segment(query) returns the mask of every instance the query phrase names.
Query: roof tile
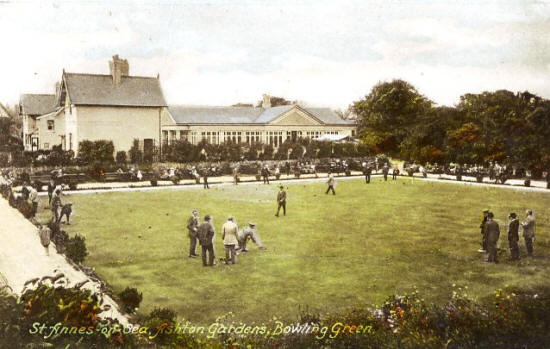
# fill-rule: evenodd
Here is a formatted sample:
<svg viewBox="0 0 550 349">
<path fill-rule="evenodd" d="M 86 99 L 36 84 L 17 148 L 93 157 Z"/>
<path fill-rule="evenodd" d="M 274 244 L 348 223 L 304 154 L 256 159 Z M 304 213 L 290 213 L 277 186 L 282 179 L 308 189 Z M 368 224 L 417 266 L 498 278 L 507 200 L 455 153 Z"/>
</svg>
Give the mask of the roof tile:
<svg viewBox="0 0 550 349">
<path fill-rule="evenodd" d="M 66 82 L 69 95 L 73 104 L 78 105 L 124 106 L 147 107 L 160 107 L 167 106 L 158 78 L 149 77 L 123 76 L 120 85 L 113 84 L 112 75 L 83 74 L 65 73 L 64 77 Z"/>
</svg>

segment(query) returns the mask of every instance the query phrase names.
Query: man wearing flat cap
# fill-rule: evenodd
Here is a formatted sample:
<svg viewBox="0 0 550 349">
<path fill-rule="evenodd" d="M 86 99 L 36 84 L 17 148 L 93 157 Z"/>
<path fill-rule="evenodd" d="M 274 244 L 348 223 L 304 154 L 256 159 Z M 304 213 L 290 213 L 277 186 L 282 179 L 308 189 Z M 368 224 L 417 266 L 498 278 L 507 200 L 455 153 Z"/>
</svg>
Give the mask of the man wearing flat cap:
<svg viewBox="0 0 550 349">
<path fill-rule="evenodd" d="M 238 232 L 239 252 L 248 252 L 246 245 L 249 238 L 257 245 L 259 249 L 265 249 L 258 234 L 256 230 L 256 224 L 252 222 L 248 222 L 248 227 L 243 230 Z"/>
<path fill-rule="evenodd" d="M 509 258 L 512 260 L 519 260 L 519 247 L 518 243 L 519 239 L 519 221 L 517 217 L 516 213 L 510 213 L 509 217 L 510 221 L 508 225 L 508 238 L 511 257 Z"/>
<path fill-rule="evenodd" d="M 202 258 L 203 266 L 214 266 L 215 253 L 213 246 L 213 240 L 215 233 L 213 223 L 213 218 L 209 215 L 204 215 L 204 221 L 198 228 L 198 232 L 197 236 L 202 249 Z M 207 260 L 207 255 L 208 257 L 208 263 Z"/>
<path fill-rule="evenodd" d="M 286 217 L 286 193 L 284 190 L 284 189 L 283 185 L 280 185 L 279 188 L 280 190 L 277 196 L 277 201 L 278 205 L 277 212 L 274 216 L 279 217 L 279 213 L 281 208 L 283 209 L 283 213 Z"/>
</svg>

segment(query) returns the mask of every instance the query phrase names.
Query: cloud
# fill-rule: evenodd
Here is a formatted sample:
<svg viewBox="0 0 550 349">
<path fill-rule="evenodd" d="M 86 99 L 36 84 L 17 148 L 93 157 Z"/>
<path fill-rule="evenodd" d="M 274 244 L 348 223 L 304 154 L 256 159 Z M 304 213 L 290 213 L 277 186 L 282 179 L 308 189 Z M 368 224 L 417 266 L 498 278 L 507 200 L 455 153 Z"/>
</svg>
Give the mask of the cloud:
<svg viewBox="0 0 550 349">
<path fill-rule="evenodd" d="M 8 54 L 2 55 L 0 101 L 14 103 L 21 92 L 51 92 L 63 69 L 72 72 L 108 73 L 108 61 L 114 53 L 130 60 L 131 74 L 153 76 L 159 72 L 166 97 L 172 103 L 225 105 L 240 102 L 256 102 L 264 92 L 317 105 L 343 108 L 368 93 L 375 83 L 396 78 L 406 79 L 439 104 L 455 104 L 462 93 L 494 89 L 528 90 L 550 98 L 550 35 L 550 13 L 546 3 L 487 2 L 455 3 L 432 1 L 428 2 L 324 1 L 213 1 L 205 3 L 200 1 L 174 2 L 63 2 L 55 3 L 41 2 L 0 4 L 0 38 Z"/>
</svg>

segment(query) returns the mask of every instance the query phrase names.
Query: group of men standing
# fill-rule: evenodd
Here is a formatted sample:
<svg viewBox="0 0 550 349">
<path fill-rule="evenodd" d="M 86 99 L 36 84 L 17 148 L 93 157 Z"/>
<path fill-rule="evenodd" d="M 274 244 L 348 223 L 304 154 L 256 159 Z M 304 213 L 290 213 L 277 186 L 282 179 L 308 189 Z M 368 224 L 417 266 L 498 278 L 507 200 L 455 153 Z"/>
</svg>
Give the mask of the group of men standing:
<svg viewBox="0 0 550 349">
<path fill-rule="evenodd" d="M 215 236 L 215 232 L 212 215 L 205 215 L 202 225 L 200 222 L 199 212 L 193 209 L 192 216 L 188 219 L 187 226 L 190 240 L 189 253 L 190 258 L 197 258 L 196 249 L 197 242 L 201 245 L 202 254 L 201 252 L 203 266 L 215 266 L 215 260 L 214 244 Z M 249 222 L 247 227 L 240 231 L 233 216 L 229 216 L 227 220 L 222 227 L 222 239 L 224 246 L 226 255 L 224 260 L 225 264 L 235 264 L 237 254 L 243 252 L 248 252 L 246 245 L 249 238 L 257 245 L 259 249 L 265 249 L 257 232 L 255 223 Z"/>
<path fill-rule="evenodd" d="M 523 222 L 520 223 L 516 213 L 510 213 L 508 219 L 509 219 L 508 228 L 508 241 L 510 252 L 510 260 L 519 260 L 520 256 L 519 249 L 519 231 L 520 225 L 523 229 L 523 236 L 528 256 L 533 256 L 533 241 L 535 234 L 535 219 L 532 210 L 526 210 L 526 216 Z M 497 246 L 500 235 L 500 229 L 499 224 L 495 221 L 493 212 L 488 209 L 483 211 L 483 218 L 480 226 L 482 237 L 482 248 L 477 252 L 487 253 L 487 257 L 486 262 L 498 263 L 498 248 Z"/>
</svg>

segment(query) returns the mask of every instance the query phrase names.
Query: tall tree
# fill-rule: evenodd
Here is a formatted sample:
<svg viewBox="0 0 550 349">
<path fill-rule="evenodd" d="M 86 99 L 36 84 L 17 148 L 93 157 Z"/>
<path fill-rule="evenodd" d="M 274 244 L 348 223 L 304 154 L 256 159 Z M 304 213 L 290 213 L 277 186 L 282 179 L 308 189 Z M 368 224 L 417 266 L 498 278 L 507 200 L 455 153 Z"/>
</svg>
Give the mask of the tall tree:
<svg viewBox="0 0 550 349">
<path fill-rule="evenodd" d="M 371 91 L 364 99 L 354 102 L 353 109 L 358 118 L 362 141 L 369 145 L 373 153 L 387 153 L 393 156 L 398 156 L 402 151 L 401 147 L 404 140 L 409 137 L 420 117 L 430 110 L 432 102 L 422 95 L 408 82 L 401 80 L 394 80 L 390 82 L 381 82 L 374 86 Z"/>
</svg>

